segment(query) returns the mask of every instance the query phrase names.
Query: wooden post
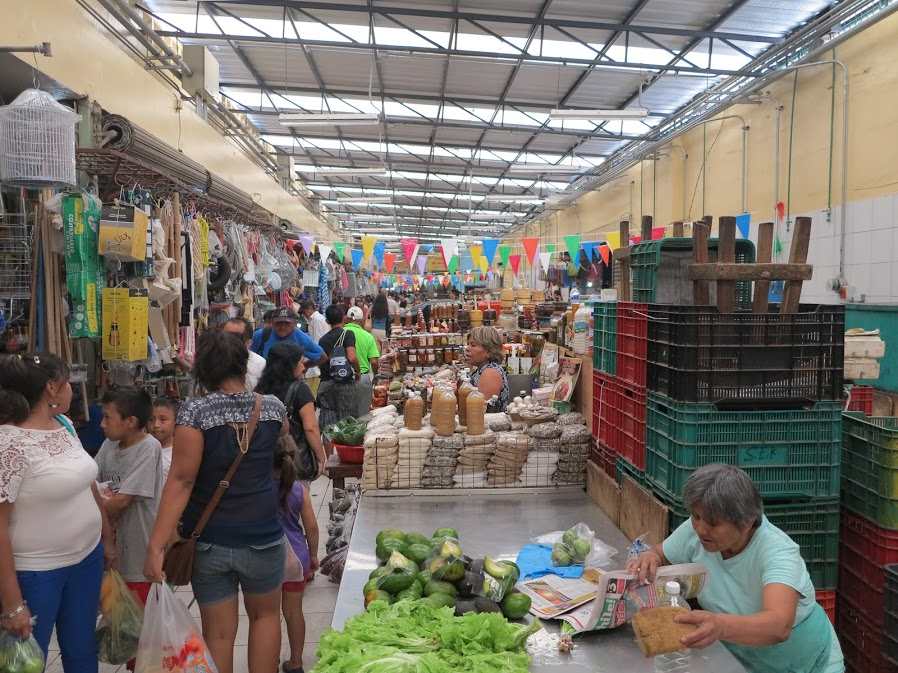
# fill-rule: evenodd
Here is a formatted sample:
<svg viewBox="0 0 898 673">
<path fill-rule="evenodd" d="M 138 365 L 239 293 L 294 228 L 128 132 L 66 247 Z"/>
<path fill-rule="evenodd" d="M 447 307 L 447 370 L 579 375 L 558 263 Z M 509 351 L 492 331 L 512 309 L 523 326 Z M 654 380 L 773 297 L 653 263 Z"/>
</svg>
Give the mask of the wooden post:
<svg viewBox="0 0 898 673">
<path fill-rule="evenodd" d="M 710 215 L 707 215 L 703 216 L 702 221 L 708 228 L 709 236 L 712 229 L 713 217 Z"/>
<path fill-rule="evenodd" d="M 684 233 L 684 223 L 681 221 L 674 221 L 672 227 L 673 228 L 672 235 L 674 237 L 683 237 Z"/>
<path fill-rule="evenodd" d="M 619 300 L 626 301 L 630 301 L 630 274 L 629 251 L 630 234 L 629 233 L 629 221 L 624 220 L 619 222 L 620 247 L 620 253 L 616 258 L 616 263 L 618 263 L 620 270 L 620 281 L 618 289 L 618 296 Z"/>
<path fill-rule="evenodd" d="M 795 223 L 790 251 L 789 264 L 802 264 L 806 262 L 809 249 L 809 244 L 811 225 L 811 217 L 797 217 Z M 783 301 L 780 312 L 784 314 L 798 312 L 802 287 L 802 281 L 786 281 L 784 288 Z"/>
<path fill-rule="evenodd" d="M 718 219 L 719 232 L 718 259 L 718 264 L 735 264 L 735 242 L 736 224 L 735 217 L 723 216 Z M 717 280 L 717 305 L 720 313 L 731 313 L 735 311 L 736 302 L 735 289 L 735 281 L 729 280 Z"/>
<path fill-rule="evenodd" d="M 702 221 L 698 221 L 693 224 L 692 238 L 693 242 L 693 263 L 708 263 L 708 249 L 709 225 Z M 693 304 L 697 306 L 705 306 L 710 303 L 709 286 L 708 281 L 700 280 L 695 280 L 693 283 Z"/>
<path fill-rule="evenodd" d="M 770 263 L 772 260 L 772 252 L 774 228 L 773 222 L 764 222 L 759 224 L 758 236 L 757 263 Z M 754 313 L 762 314 L 767 313 L 768 309 L 769 292 L 770 282 L 763 280 L 756 280 L 754 283 L 754 292 L 752 309 Z"/>
<path fill-rule="evenodd" d="M 653 220 L 652 216 L 648 215 L 643 215 L 641 222 L 641 241 L 644 242 L 650 241 L 652 238 L 652 228 Z"/>
</svg>

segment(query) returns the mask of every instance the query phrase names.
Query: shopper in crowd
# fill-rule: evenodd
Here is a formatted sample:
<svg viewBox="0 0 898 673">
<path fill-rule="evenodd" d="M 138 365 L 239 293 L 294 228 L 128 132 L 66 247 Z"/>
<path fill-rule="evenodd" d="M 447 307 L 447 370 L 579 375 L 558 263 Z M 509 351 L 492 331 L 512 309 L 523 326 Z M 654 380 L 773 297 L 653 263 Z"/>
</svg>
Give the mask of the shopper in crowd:
<svg viewBox="0 0 898 673">
<path fill-rule="evenodd" d="M 498 331 L 494 327 L 484 326 L 471 329 L 469 335 L 466 355 L 468 364 L 475 368 L 471 377 L 471 382 L 484 396 L 488 403 L 487 410 L 490 413 L 504 412 L 510 400 L 508 379 L 503 364 L 502 339 Z"/>
<path fill-rule="evenodd" d="M 685 563 L 699 563 L 709 570 L 708 582 L 698 596 L 700 609 L 675 618 L 678 622 L 696 626 L 695 630 L 681 640 L 685 647 L 702 649 L 720 640 L 747 670 L 789 673 L 841 673 L 845 670 L 841 648 L 832 626 L 823 609 L 815 600 L 815 590 L 797 544 L 764 516 L 762 501 L 756 486 L 744 471 L 731 465 L 713 464 L 699 468 L 689 477 L 683 491 L 683 503 L 692 516 L 661 543 L 628 563 L 628 569 L 644 581 L 654 581 L 658 566 Z"/>
<path fill-rule="evenodd" d="M 272 317 L 272 327 L 256 330 L 252 337 L 251 350 L 263 357 L 267 357 L 268 350 L 276 343 L 284 341 L 291 341 L 298 344 L 303 350 L 306 358 L 314 365 L 321 365 L 326 358 L 320 347 L 304 332 L 297 327 L 297 315 L 288 308 L 281 308 L 276 311 Z"/>
<path fill-rule="evenodd" d="M 115 561 L 115 542 L 96 487 L 97 466 L 82 447 L 66 415 L 72 398 L 68 368 L 55 354 L 37 354 L 0 356 L 0 605 L 0 627 L 24 639 L 33 633 L 45 656 L 55 627 L 65 673 L 97 673 L 97 647 L 94 633 L 104 561 L 109 565 Z"/>
<path fill-rule="evenodd" d="M 310 300 L 304 300 L 301 305 L 301 309 L 303 314 L 306 318 L 308 325 L 308 333 L 312 340 L 316 343 L 330 330 L 330 328 L 324 316 L 318 311 L 314 302 Z M 305 377 L 307 383 L 313 395 L 317 394 L 318 387 L 321 379 L 321 369 L 317 366 L 312 366 L 307 369 Z"/>
<path fill-rule="evenodd" d="M 392 292 L 387 295 L 388 311 L 389 315 L 395 325 L 397 323 L 400 313 L 400 306 L 398 300 L 398 295 L 394 292 Z"/>
<path fill-rule="evenodd" d="M 386 294 L 381 292 L 375 299 L 372 305 L 371 314 L 371 332 L 377 341 L 380 347 L 384 348 L 387 340 L 390 336 L 392 324 L 392 320 Z"/>
<path fill-rule="evenodd" d="M 177 529 L 183 537 L 192 533 L 202 512 L 239 451 L 246 451 L 237 471 L 198 539 L 192 577 L 192 589 L 200 609 L 203 632 L 219 673 L 234 673 L 233 655 L 238 622 L 238 591 L 242 590 L 249 621 L 248 673 L 271 673 L 277 669 L 280 649 L 280 602 L 285 556 L 282 530 L 278 516 L 277 488 L 272 473 L 276 446 L 285 421 L 284 405 L 275 397 L 251 394 L 244 390 L 248 353 L 241 338 L 219 331 L 208 331 L 197 339 L 194 375 L 210 393 L 184 402 L 178 413 L 172 466 L 148 548 L 145 575 L 151 581 L 163 581 L 162 571 L 165 548 Z M 251 428 L 254 415 L 258 422 Z"/>
<path fill-rule="evenodd" d="M 287 632 L 290 649 L 290 657 L 282 666 L 283 673 L 303 673 L 303 656 L 306 628 L 302 600 L 305 587 L 318 568 L 318 557 L 319 530 L 311 500 L 309 486 L 296 478 L 296 468 L 293 456 L 280 444 L 275 459 L 275 477 L 279 482 L 279 518 L 289 545 L 288 553 L 292 553 L 298 562 L 302 579 L 287 579 L 282 586 L 282 610 L 287 627 Z"/>
<path fill-rule="evenodd" d="M 357 394 L 357 407 L 355 417 L 363 416 L 369 412 L 373 393 L 373 380 L 380 354 L 377 341 L 373 335 L 364 328 L 364 313 L 357 307 L 351 307 L 347 313 L 348 320 L 345 326 L 346 330 L 352 332 L 355 337 L 355 350 L 359 365 L 359 378 Z"/>
<path fill-rule="evenodd" d="M 180 403 L 177 399 L 169 397 L 158 397 L 153 402 L 153 413 L 149 424 L 150 432 L 159 442 L 161 446 L 161 454 L 163 478 L 163 483 L 167 478 L 170 470 L 176 418 Z"/>
<path fill-rule="evenodd" d="M 102 398 L 103 408 L 102 427 L 107 438 L 96 456 L 101 497 L 114 529 L 118 556 L 117 568 L 134 595 L 145 605 L 151 584 L 143 575 L 146 548 L 157 512 L 164 482 L 160 441 L 145 431 L 153 411 L 152 399 L 146 392 L 135 388 L 119 388 L 108 391 Z"/>
<path fill-rule="evenodd" d="M 344 329 L 345 314 L 342 306 L 334 304 L 326 308 L 325 317 L 332 329 L 320 340 L 319 344 L 330 361 L 321 368 L 321 382 L 316 400 L 319 410 L 319 425 L 325 432 L 329 426 L 345 418 L 356 415 L 358 405 L 357 400 L 357 387 L 354 380 L 359 375 L 359 365 L 356 349 L 356 335 L 352 331 Z M 345 351 L 345 357 L 354 375 L 351 381 L 345 376 L 336 381 L 333 375 L 339 364 L 335 361 L 334 350 L 338 346 Z"/>
<path fill-rule="evenodd" d="M 261 375 L 266 365 L 266 359 L 257 353 L 252 351 L 251 347 L 253 336 L 253 330 L 251 324 L 245 319 L 241 317 L 234 317 L 226 321 L 222 327 L 223 331 L 234 334 L 241 338 L 249 351 L 249 356 L 247 364 L 246 387 L 247 391 L 252 392 L 255 388 Z"/>
<path fill-rule="evenodd" d="M 304 380 L 303 351 L 295 344 L 287 342 L 274 345 L 269 352 L 266 368 L 256 388 L 256 393 L 272 395 L 284 402 L 287 414 L 303 431 L 301 436 L 293 435 L 298 451 L 311 452 L 316 457 L 318 464 L 318 476 L 324 475 L 326 456 L 323 446 L 313 396 L 310 389 Z"/>
</svg>

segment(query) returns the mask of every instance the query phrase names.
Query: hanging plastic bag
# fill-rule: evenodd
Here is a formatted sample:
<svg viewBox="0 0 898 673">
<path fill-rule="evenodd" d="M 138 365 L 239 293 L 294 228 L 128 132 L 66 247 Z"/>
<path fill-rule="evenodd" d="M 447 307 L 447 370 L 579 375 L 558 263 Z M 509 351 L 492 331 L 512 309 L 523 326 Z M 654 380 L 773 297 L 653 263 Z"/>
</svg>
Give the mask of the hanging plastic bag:
<svg viewBox="0 0 898 673">
<path fill-rule="evenodd" d="M 617 555 L 617 549 L 611 547 L 595 536 L 594 532 L 585 524 L 581 522 L 565 531 L 556 531 L 542 535 L 532 540 L 535 544 L 552 545 L 552 557 L 553 565 L 558 566 L 583 565 L 587 567 L 599 567 L 607 565 L 613 556 Z"/>
<path fill-rule="evenodd" d="M 292 544 L 288 541 L 284 541 L 286 552 L 285 556 L 284 577 L 283 582 L 301 582 L 305 580 L 305 570 L 301 561 L 293 549 Z"/>
<path fill-rule="evenodd" d="M 33 635 L 24 640 L 7 631 L 3 630 L 0 633 L 0 671 L 20 673 L 43 673 L 45 662 L 42 650 Z"/>
<path fill-rule="evenodd" d="M 217 669 L 202 637 L 201 632 L 192 619 L 186 607 L 176 596 L 172 589 L 162 582 L 153 585 L 147 601 L 137 654 L 135 673 L 217 673 Z"/>
<path fill-rule="evenodd" d="M 143 623 L 143 609 L 135 598 L 120 574 L 115 570 L 108 570 L 104 575 L 100 595 L 100 606 L 101 618 L 95 633 L 98 647 L 98 657 L 101 662 L 118 665 L 126 663 L 134 657 L 137 651 Z"/>
</svg>

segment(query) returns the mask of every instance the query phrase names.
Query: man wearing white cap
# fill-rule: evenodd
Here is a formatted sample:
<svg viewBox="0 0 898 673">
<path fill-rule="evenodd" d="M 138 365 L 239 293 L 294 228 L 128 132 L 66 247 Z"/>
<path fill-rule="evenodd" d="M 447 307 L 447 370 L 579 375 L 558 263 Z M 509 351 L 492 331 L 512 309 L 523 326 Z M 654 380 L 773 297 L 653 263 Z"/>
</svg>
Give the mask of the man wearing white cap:
<svg viewBox="0 0 898 673">
<path fill-rule="evenodd" d="M 355 335 L 355 350 L 359 365 L 360 376 L 358 394 L 358 416 L 363 416 L 369 412 L 373 393 L 373 373 L 376 368 L 380 354 L 376 340 L 373 335 L 363 328 L 364 314 L 361 308 L 355 306 L 348 309 L 346 316 L 348 321 L 344 328 Z"/>
</svg>

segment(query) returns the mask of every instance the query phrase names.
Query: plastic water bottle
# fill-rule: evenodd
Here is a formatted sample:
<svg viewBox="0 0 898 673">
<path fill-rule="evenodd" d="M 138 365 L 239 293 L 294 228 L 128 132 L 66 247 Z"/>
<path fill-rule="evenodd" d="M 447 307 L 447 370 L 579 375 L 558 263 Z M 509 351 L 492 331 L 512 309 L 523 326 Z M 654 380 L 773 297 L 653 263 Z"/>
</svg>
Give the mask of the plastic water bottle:
<svg viewBox="0 0 898 673">
<path fill-rule="evenodd" d="M 689 673 L 691 656 L 688 648 L 684 650 L 670 653 L 655 655 L 655 673 Z M 664 604 L 673 607 L 681 607 L 689 609 L 688 603 L 680 596 L 680 586 L 678 582 L 674 581 L 668 581 L 665 585 L 665 589 L 668 596 L 668 601 Z"/>
</svg>

